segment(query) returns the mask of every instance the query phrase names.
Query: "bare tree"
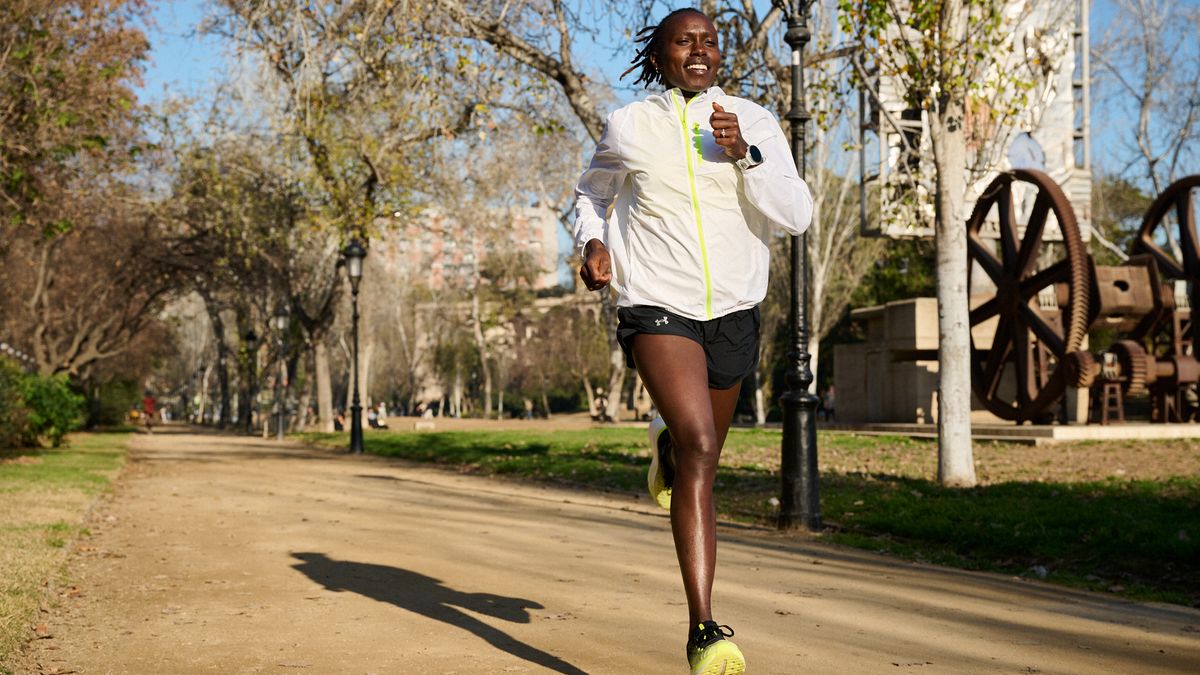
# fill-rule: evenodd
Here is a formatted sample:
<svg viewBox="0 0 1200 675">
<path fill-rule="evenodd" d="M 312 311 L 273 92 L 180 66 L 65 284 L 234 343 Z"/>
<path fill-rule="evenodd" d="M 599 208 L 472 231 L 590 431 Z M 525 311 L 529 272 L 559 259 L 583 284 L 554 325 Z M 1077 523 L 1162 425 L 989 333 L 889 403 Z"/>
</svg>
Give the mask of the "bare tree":
<svg viewBox="0 0 1200 675">
<path fill-rule="evenodd" d="M 409 154 L 423 154 L 426 142 L 462 133 L 470 126 L 477 106 L 470 94 L 471 82 L 456 77 L 459 63 L 421 30 L 421 7 L 382 0 L 347 2 L 317 0 L 298 10 L 294 3 L 271 0 L 248 2 L 220 2 L 217 20 L 208 27 L 253 54 L 267 70 L 266 77 L 249 79 L 257 96 L 267 98 L 266 122 L 299 146 L 296 180 L 309 188 L 319 213 L 316 226 L 330 230 L 342 238 L 372 238 L 379 217 L 407 207 L 419 178 Z M 336 305 L 333 293 L 318 293 L 321 302 L 296 307 L 314 348 L 319 413 L 325 428 L 333 427 L 327 340 Z M 336 289 L 338 279 L 335 265 L 323 266 L 324 288 Z M 461 83 L 468 93 L 457 91 L 450 83 Z"/>
<path fill-rule="evenodd" d="M 138 333 L 152 325 L 174 281 L 168 269 L 156 265 L 144 255 L 145 248 L 159 245 L 162 240 L 159 223 L 127 186 L 110 185 L 102 189 L 83 185 L 57 206 L 59 217 L 79 225 L 48 237 L 26 229 L 10 237 L 0 280 L 6 293 L 0 300 L 0 326 L 36 357 L 39 371 L 47 374 L 64 372 L 76 377 L 85 375 L 88 368 L 97 362 L 123 355 Z"/>
<path fill-rule="evenodd" d="M 1125 164 L 1117 173 L 1125 175 L 1131 172 L 1147 181 L 1157 195 L 1185 171 L 1195 171 L 1200 161 L 1200 69 L 1200 52 L 1196 48 L 1197 36 L 1200 32 L 1200 8 L 1174 0 L 1114 0 L 1115 10 L 1107 31 L 1091 52 L 1091 57 L 1098 65 L 1094 77 L 1103 105 L 1096 108 L 1096 114 L 1102 121 L 1098 128 L 1130 129 L 1119 138 L 1126 146 L 1123 158 L 1113 158 Z"/>
</svg>

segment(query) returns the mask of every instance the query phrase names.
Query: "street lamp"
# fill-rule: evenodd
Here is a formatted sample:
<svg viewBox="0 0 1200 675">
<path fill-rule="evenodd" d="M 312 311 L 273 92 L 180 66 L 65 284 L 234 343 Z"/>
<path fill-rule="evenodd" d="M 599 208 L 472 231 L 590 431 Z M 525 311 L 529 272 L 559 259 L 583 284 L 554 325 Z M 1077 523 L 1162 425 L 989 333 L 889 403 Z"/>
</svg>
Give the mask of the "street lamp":
<svg viewBox="0 0 1200 675">
<path fill-rule="evenodd" d="M 271 320 L 271 326 L 275 334 L 279 361 L 279 372 L 276 380 L 275 403 L 277 419 L 276 418 L 277 431 L 276 436 L 277 440 L 283 440 L 284 436 L 286 389 L 286 364 L 285 351 L 287 343 L 286 333 L 290 323 L 289 311 L 287 305 L 281 301 L 278 305 Z"/>
<path fill-rule="evenodd" d="M 254 430 L 254 410 L 257 406 L 259 388 L 257 366 L 258 335 L 251 327 L 244 335 L 246 347 L 245 362 L 248 375 L 248 385 L 244 396 L 239 393 L 239 422 L 242 426 L 244 433 L 251 434 Z M 245 419 L 240 419 L 243 413 L 241 401 L 245 401 Z M 263 411 L 259 410 L 260 418 Z"/>
<path fill-rule="evenodd" d="M 819 400 L 808 390 L 814 379 L 810 368 L 808 310 L 807 234 L 791 237 L 791 306 L 790 311 L 792 343 L 787 356 L 791 362 L 785 377 L 787 389 L 780 399 L 783 407 L 783 427 L 781 455 L 782 488 L 778 526 L 783 529 L 802 525 L 813 532 L 821 529 L 815 412 Z M 808 27 L 808 13 L 813 0 L 773 0 L 773 4 L 786 14 L 788 27 L 784 39 L 791 49 L 791 106 L 786 116 L 790 124 L 793 156 L 801 177 L 806 175 L 805 147 L 806 126 L 811 117 L 805 106 L 803 50 L 812 37 Z"/>
<path fill-rule="evenodd" d="M 361 417 L 361 403 L 359 394 L 358 339 L 358 290 L 363 271 L 363 262 L 368 252 L 357 239 L 352 239 L 344 250 L 343 255 L 352 292 L 352 335 L 353 357 L 353 387 L 351 412 L 350 453 L 361 454 L 363 451 L 363 435 Z"/>
</svg>

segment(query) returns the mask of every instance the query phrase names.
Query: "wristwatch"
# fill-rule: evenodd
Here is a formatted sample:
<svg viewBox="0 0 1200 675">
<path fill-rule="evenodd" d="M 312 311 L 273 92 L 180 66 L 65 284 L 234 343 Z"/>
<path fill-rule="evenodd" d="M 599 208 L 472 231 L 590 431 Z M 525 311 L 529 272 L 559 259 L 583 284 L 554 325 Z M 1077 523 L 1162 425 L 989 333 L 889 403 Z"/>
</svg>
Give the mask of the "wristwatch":
<svg viewBox="0 0 1200 675">
<path fill-rule="evenodd" d="M 738 168 L 743 171 L 754 167 L 760 164 L 764 161 L 761 151 L 754 145 L 749 145 L 746 156 L 741 159 L 735 161 Z"/>
</svg>

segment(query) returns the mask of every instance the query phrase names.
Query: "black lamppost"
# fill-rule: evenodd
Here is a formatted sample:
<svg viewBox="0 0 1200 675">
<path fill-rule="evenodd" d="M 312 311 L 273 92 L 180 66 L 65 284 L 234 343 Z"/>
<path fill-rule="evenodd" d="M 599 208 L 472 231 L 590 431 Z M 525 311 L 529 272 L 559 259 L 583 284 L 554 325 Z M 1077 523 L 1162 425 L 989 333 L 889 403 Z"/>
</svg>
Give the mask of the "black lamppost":
<svg viewBox="0 0 1200 675">
<path fill-rule="evenodd" d="M 350 452 L 360 455 L 363 451 L 363 435 L 361 417 L 361 403 L 359 394 L 358 341 L 358 289 L 363 271 L 363 263 L 367 252 L 357 239 L 351 239 L 343 252 L 348 277 L 351 283 L 352 297 L 352 336 L 353 358 L 353 387 L 351 413 Z"/>
<path fill-rule="evenodd" d="M 787 389 L 780 399 L 783 407 L 783 424 L 781 465 L 782 487 L 778 524 L 781 529 L 802 526 L 814 531 L 820 530 L 819 493 L 816 427 L 817 397 L 808 390 L 814 379 L 809 365 L 811 357 L 809 353 L 807 234 L 791 237 L 791 348 L 788 353 L 790 364 L 785 377 Z M 801 177 L 806 175 L 805 144 L 806 127 L 811 117 L 805 106 L 803 51 L 811 36 L 808 26 L 808 13 L 813 0 L 773 0 L 774 5 L 785 13 L 788 27 L 784 40 L 791 49 L 791 106 L 786 116 L 790 124 L 793 156 Z"/>
<path fill-rule="evenodd" d="M 244 335 L 246 346 L 246 367 L 248 375 L 248 381 L 244 396 L 239 394 L 239 422 L 242 426 L 244 433 L 249 434 L 254 433 L 254 413 L 258 407 L 258 380 L 257 361 L 258 335 L 251 327 Z M 243 399 L 245 403 L 245 420 L 240 419 Z M 263 411 L 258 410 L 260 419 Z"/>
<path fill-rule="evenodd" d="M 286 389 L 285 385 L 286 375 L 286 361 L 285 354 L 287 342 L 286 333 L 289 326 L 289 314 L 287 305 L 280 301 L 271 320 L 271 325 L 276 337 L 276 341 L 279 363 L 279 370 L 276 380 L 275 394 L 276 420 L 277 431 L 276 436 L 277 440 L 283 440 L 284 436 Z"/>
</svg>

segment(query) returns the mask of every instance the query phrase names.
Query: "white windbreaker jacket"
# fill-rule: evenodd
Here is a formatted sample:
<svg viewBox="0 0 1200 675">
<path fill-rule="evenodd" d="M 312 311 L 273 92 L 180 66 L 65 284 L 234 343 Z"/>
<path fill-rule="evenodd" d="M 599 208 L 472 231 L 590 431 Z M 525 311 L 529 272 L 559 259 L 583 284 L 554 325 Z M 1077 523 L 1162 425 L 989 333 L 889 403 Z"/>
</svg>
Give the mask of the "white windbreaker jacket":
<svg viewBox="0 0 1200 675">
<path fill-rule="evenodd" d="M 715 86 L 686 101 L 677 87 L 612 112 L 592 159 L 576 187 L 575 241 L 579 252 L 590 239 L 599 239 L 609 249 L 613 264 L 613 286 L 618 294 L 618 306 L 653 305 L 696 320 L 708 320 L 757 305 L 766 295 L 769 262 L 769 222 L 795 235 L 806 231 L 812 216 L 812 196 L 798 173 L 778 121 L 769 111 L 751 101 L 727 95 Z M 742 172 L 716 143 L 709 121 L 715 102 L 737 116 L 744 140 L 762 151 L 764 163 Z"/>
</svg>

